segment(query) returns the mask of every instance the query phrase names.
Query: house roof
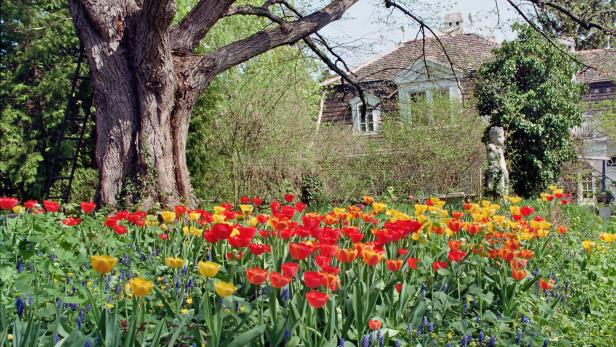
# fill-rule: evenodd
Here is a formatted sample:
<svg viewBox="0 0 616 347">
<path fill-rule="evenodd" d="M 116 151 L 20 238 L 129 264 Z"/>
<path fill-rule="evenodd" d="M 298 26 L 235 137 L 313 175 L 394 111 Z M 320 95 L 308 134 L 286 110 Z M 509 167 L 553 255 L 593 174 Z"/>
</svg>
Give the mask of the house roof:
<svg viewBox="0 0 616 347">
<path fill-rule="evenodd" d="M 423 61 L 424 53 L 427 60 L 439 63 L 449 67 L 449 62 L 438 40 L 433 37 L 426 37 L 425 40 L 419 39 L 405 42 L 386 54 L 373 59 L 353 70 L 358 80 L 362 82 L 386 80 L 392 80 L 395 76 L 412 67 L 414 63 Z M 492 55 L 491 51 L 499 45 L 494 42 L 476 34 L 458 34 L 454 35 L 438 35 L 452 62 L 454 67 L 465 72 L 476 70 L 481 63 L 489 59 Z M 323 82 L 324 85 L 338 83 L 339 76 Z"/>
<path fill-rule="evenodd" d="M 391 81 L 398 75 L 408 70 L 416 63 L 421 63 L 424 58 L 424 50 L 426 60 L 441 64 L 449 68 L 450 64 L 439 42 L 433 37 L 426 37 L 425 40 L 419 39 L 405 42 L 394 49 L 359 66 L 352 71 L 360 82 Z M 445 34 L 438 36 L 449 56 L 455 68 L 467 73 L 477 70 L 481 64 L 492 57 L 492 49 L 499 47 L 498 43 L 474 33 L 449 35 Z M 575 52 L 585 64 L 594 67 L 583 70 L 578 75 L 580 82 L 590 83 L 602 81 L 616 81 L 616 50 L 595 49 Z M 323 82 L 322 85 L 336 84 L 340 82 L 340 77 L 336 76 Z"/>
<path fill-rule="evenodd" d="M 583 69 L 578 75 L 578 80 L 581 82 L 590 83 L 606 81 L 616 81 L 616 50 L 612 49 L 594 49 L 592 50 L 578 51 L 574 53 L 579 56 L 582 62 L 592 67 Z"/>
</svg>

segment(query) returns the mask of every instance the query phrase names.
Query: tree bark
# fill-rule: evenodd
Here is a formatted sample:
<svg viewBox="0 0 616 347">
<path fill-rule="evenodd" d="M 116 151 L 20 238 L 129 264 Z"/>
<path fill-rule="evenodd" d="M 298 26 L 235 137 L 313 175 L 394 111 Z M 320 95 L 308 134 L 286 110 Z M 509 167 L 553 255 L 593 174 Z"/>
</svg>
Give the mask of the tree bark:
<svg viewBox="0 0 616 347">
<path fill-rule="evenodd" d="M 180 203 L 193 204 L 194 200 L 185 156 L 191 111 L 200 94 L 217 74 L 254 56 L 281 45 L 293 43 L 339 18 L 356 0 L 335 0 L 321 10 L 307 16 L 225 46 L 205 56 L 197 55 L 191 52 L 216 22 L 225 15 L 234 1 L 230 0 L 201 0 L 177 26 L 171 27 L 175 12 L 175 0 L 70 0 L 69 7 L 77 32 L 88 58 L 96 111 L 97 134 L 96 157 L 100 178 L 97 200 L 101 205 L 137 204 L 146 210 L 159 203 L 168 206 Z"/>
</svg>

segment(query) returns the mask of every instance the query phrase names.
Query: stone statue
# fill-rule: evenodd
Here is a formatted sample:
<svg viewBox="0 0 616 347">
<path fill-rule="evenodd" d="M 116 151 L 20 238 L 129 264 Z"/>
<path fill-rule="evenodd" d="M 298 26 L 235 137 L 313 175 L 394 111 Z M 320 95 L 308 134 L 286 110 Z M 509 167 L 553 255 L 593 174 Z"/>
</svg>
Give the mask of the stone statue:
<svg viewBox="0 0 616 347">
<path fill-rule="evenodd" d="M 505 136 L 503 128 L 494 126 L 489 129 L 489 142 L 486 147 L 487 151 L 488 168 L 486 172 L 485 182 L 486 194 L 487 195 L 495 197 L 502 197 L 508 195 L 509 177 L 506 165 L 504 152 L 505 144 Z"/>
</svg>

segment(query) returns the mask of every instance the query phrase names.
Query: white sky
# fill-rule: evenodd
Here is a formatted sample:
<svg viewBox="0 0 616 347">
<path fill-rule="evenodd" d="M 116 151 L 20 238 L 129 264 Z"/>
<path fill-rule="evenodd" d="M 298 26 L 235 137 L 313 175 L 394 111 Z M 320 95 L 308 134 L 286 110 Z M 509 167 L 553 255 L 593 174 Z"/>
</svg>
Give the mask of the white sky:
<svg viewBox="0 0 616 347">
<path fill-rule="evenodd" d="M 375 56 L 386 52 L 394 48 L 399 43 L 414 39 L 417 34 L 419 27 L 413 20 L 396 9 L 385 9 L 383 0 L 361 0 L 356 4 L 338 21 L 328 25 L 321 32 L 351 66 L 355 66 Z M 499 42 L 505 39 L 512 39 L 514 35 L 509 28 L 514 21 L 521 19 L 515 11 L 505 0 L 403 0 L 398 3 L 405 3 L 407 8 L 427 22 L 433 30 L 438 30 L 441 18 L 445 15 L 454 12 L 460 12 L 464 19 L 464 31 L 482 34 L 487 37 L 493 37 Z M 497 13 L 497 9 L 500 14 L 500 22 Z"/>
</svg>

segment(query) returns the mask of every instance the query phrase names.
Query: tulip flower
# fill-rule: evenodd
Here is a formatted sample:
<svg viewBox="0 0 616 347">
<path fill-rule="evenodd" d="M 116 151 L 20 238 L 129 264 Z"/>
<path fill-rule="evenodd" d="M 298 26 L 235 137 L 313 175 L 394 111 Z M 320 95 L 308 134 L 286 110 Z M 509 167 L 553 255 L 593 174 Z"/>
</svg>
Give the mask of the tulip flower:
<svg viewBox="0 0 616 347">
<path fill-rule="evenodd" d="M 289 284 L 291 282 L 292 278 L 284 275 L 278 272 L 272 272 L 269 274 L 269 278 L 271 285 L 275 288 L 282 288 Z"/>
<path fill-rule="evenodd" d="M 403 262 L 403 260 L 396 259 L 398 260 L 387 260 L 385 261 L 387 269 L 392 272 L 395 272 L 400 270 L 402 266 Z"/>
<path fill-rule="evenodd" d="M 221 265 L 217 263 L 209 261 L 200 261 L 198 264 L 198 269 L 201 275 L 202 275 L 209 278 L 215 277 L 216 275 L 219 271 L 221 267 Z"/>
<path fill-rule="evenodd" d="M 312 290 L 306 293 L 306 299 L 308 303 L 311 307 L 316 308 L 316 309 L 321 308 L 326 305 L 329 300 L 329 295 L 326 293 L 321 292 L 314 290 Z"/>
<path fill-rule="evenodd" d="M 595 246 L 595 242 L 588 240 L 586 240 L 582 242 L 583 249 L 584 248 L 590 254 Z"/>
<path fill-rule="evenodd" d="M 222 281 L 218 281 L 214 285 L 216 293 L 223 298 L 229 296 L 233 294 L 237 291 L 237 287 L 233 284 L 228 282 Z"/>
<path fill-rule="evenodd" d="M 309 245 L 303 242 L 299 242 L 301 243 L 290 243 L 289 246 L 289 253 L 293 259 L 298 260 L 303 260 L 307 258 L 312 252 L 313 250 L 312 246 Z"/>
<path fill-rule="evenodd" d="M 186 261 L 180 258 L 171 257 L 167 257 L 166 259 L 165 257 L 165 263 L 168 267 L 173 268 L 181 268 L 184 266 L 185 262 Z"/>
<path fill-rule="evenodd" d="M 295 277 L 299 269 L 299 265 L 298 263 L 290 262 L 286 262 L 281 265 L 281 271 L 285 276 L 290 277 Z"/>
<path fill-rule="evenodd" d="M 539 285 L 541 289 L 546 290 L 551 290 L 555 282 L 554 280 L 550 279 L 547 281 L 543 280 L 545 279 L 540 279 L 539 281 Z"/>
<path fill-rule="evenodd" d="M 43 201 L 43 206 L 47 212 L 54 213 L 54 212 L 58 212 L 60 208 L 60 204 L 57 202 L 46 200 Z"/>
<path fill-rule="evenodd" d="M 524 279 L 527 275 L 526 270 L 522 269 L 521 270 L 517 270 L 513 269 L 512 272 L 512 278 L 517 281 L 520 281 Z"/>
<path fill-rule="evenodd" d="M 417 269 L 417 266 L 420 261 L 420 259 L 416 258 L 408 258 L 407 260 L 407 264 L 410 269 Z"/>
<path fill-rule="evenodd" d="M 368 327 L 372 330 L 378 330 L 382 328 L 383 322 L 377 319 L 370 319 L 368 322 Z"/>
<path fill-rule="evenodd" d="M 96 204 L 92 202 L 82 202 L 80 205 L 83 213 L 86 214 L 93 212 L 96 207 Z"/>
<path fill-rule="evenodd" d="M 62 221 L 62 225 L 63 224 L 70 227 L 70 226 L 74 226 L 77 225 L 81 223 L 81 219 L 79 218 L 72 217 L 68 217 Z"/>
<path fill-rule="evenodd" d="M 152 291 L 153 287 L 153 282 L 139 277 L 138 278 L 134 278 L 129 281 L 130 290 L 133 295 L 137 297 L 143 297 L 147 295 Z"/>
<path fill-rule="evenodd" d="M 19 201 L 18 199 L 11 197 L 0 197 L 0 209 L 7 210 L 11 210 L 16 206 L 18 205 Z"/>
<path fill-rule="evenodd" d="M 436 271 L 440 269 L 447 269 L 448 265 L 448 263 L 444 261 L 439 262 L 437 261 L 436 261 L 432 263 L 432 268 L 435 272 Z"/>
<path fill-rule="evenodd" d="M 303 279 L 306 286 L 310 288 L 316 288 L 320 287 L 323 283 L 323 276 L 320 272 L 310 271 L 306 271 L 303 275 Z"/>
<path fill-rule="evenodd" d="M 176 213 L 172 211 L 161 211 L 160 214 L 165 223 L 171 223 L 175 220 L 176 216 Z"/>
<path fill-rule="evenodd" d="M 268 271 L 264 269 L 258 267 L 254 267 L 252 268 L 246 269 L 246 276 L 248 280 L 248 282 L 254 285 L 259 285 L 263 284 L 266 280 L 268 276 Z"/>
<path fill-rule="evenodd" d="M 117 263 L 117 259 L 111 256 L 105 255 L 92 255 L 91 258 L 91 265 L 94 270 L 99 273 L 103 274 L 111 272 L 113 268 Z"/>
<path fill-rule="evenodd" d="M 118 235 L 122 235 L 127 233 L 127 228 L 124 226 L 120 225 L 116 225 L 114 226 L 113 227 L 114 233 Z"/>
<path fill-rule="evenodd" d="M 370 266 L 374 266 L 378 264 L 384 257 L 384 254 L 380 252 L 366 248 L 362 250 L 361 256 L 365 263 Z"/>
</svg>

